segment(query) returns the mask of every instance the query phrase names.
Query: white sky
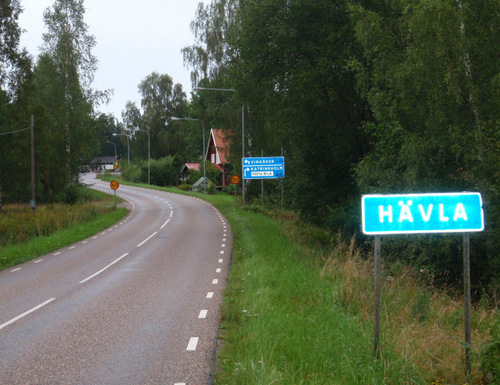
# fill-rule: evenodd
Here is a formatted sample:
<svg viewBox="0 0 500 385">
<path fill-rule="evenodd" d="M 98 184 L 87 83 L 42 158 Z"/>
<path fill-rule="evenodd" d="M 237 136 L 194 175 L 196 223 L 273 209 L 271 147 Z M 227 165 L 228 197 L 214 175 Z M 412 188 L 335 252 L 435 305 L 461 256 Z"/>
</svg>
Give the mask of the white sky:
<svg viewBox="0 0 500 385">
<path fill-rule="evenodd" d="M 101 112 L 114 114 L 119 120 L 128 100 L 135 102 L 140 108 L 140 96 L 138 92 L 138 84 L 154 71 L 172 76 L 174 83 L 180 83 L 189 98 L 191 89 L 190 69 L 184 67 L 181 49 L 194 43 L 194 37 L 190 30 L 190 23 L 194 19 L 199 0 L 85 0 L 85 21 L 88 26 L 88 32 L 96 37 L 97 44 L 93 51 L 99 62 L 92 88 L 99 90 L 115 89 L 110 104 L 98 107 Z M 19 0 L 24 10 L 19 19 L 19 26 L 25 30 L 21 39 L 21 46 L 26 47 L 31 54 L 36 57 L 42 44 L 42 33 L 46 32 L 43 20 L 43 12 L 48 7 L 52 7 L 54 0 Z"/>
</svg>

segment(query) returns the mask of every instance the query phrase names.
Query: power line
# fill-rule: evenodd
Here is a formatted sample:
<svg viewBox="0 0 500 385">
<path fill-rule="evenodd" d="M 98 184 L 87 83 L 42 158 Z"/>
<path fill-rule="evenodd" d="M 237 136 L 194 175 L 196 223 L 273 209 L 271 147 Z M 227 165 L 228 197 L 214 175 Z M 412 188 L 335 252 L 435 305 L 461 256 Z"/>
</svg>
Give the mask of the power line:
<svg viewBox="0 0 500 385">
<path fill-rule="evenodd" d="M 15 131 L 5 132 L 0 133 L 0 135 L 5 135 L 17 133 L 24 131 L 30 130 L 32 128 L 30 127 L 27 128 Z"/>
</svg>

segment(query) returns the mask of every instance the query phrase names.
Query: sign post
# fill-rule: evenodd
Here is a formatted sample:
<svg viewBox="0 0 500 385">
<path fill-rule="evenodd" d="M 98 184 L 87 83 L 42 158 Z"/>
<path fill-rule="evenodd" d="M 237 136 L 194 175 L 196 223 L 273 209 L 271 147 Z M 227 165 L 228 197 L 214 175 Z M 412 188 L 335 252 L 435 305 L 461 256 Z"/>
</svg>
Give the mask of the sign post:
<svg viewBox="0 0 500 385">
<path fill-rule="evenodd" d="M 110 183 L 110 187 L 113 191 L 114 189 L 114 208 L 116 211 L 117 205 L 116 191 L 119 187 L 119 182 L 114 180 L 111 182 Z"/>
<path fill-rule="evenodd" d="M 416 194 L 394 195 L 363 195 L 362 200 L 362 230 L 365 235 L 375 235 L 374 258 L 374 300 L 375 304 L 374 325 L 374 354 L 378 357 L 380 324 L 380 259 L 381 235 L 400 234 L 445 233 L 463 233 L 464 281 L 464 290 L 465 356 L 466 376 L 470 378 L 471 368 L 470 360 L 471 340 L 471 308 L 470 285 L 470 255 L 469 232 L 479 232 L 484 230 L 484 215 L 482 207 L 482 199 L 480 193 L 463 192 L 465 193 L 456 193 Z"/>
<path fill-rule="evenodd" d="M 236 203 L 237 191 L 237 186 L 240 182 L 241 180 L 239 176 L 237 175 L 233 175 L 230 180 L 230 182 L 234 185 L 235 197 L 235 201 Z"/>
</svg>

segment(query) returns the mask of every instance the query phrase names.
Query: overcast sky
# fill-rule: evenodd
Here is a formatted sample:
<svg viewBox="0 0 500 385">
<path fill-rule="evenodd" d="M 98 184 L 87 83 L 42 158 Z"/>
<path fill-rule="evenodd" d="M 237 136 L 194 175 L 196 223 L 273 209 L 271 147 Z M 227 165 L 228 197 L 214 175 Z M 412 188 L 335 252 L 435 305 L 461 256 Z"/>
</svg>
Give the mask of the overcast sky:
<svg viewBox="0 0 500 385">
<path fill-rule="evenodd" d="M 95 36 L 97 44 L 93 51 L 99 62 L 93 88 L 100 90 L 114 89 L 114 94 L 110 103 L 99 108 L 101 112 L 112 113 L 121 121 L 121 113 L 128 100 L 135 102 L 140 108 L 140 98 L 137 85 L 154 71 L 170 75 L 175 83 L 181 83 L 189 99 L 191 89 L 190 70 L 184 67 L 182 55 L 180 51 L 183 47 L 194 44 L 194 37 L 190 30 L 190 23 L 194 19 L 197 6 L 203 0 L 85 0 L 85 21 L 89 28 L 89 33 Z M 24 10 L 19 19 L 19 26 L 25 30 L 20 43 L 35 57 L 39 54 L 39 48 L 42 44 L 42 35 L 45 31 L 43 19 L 43 11 L 54 4 L 54 0 L 19 0 Z"/>
</svg>

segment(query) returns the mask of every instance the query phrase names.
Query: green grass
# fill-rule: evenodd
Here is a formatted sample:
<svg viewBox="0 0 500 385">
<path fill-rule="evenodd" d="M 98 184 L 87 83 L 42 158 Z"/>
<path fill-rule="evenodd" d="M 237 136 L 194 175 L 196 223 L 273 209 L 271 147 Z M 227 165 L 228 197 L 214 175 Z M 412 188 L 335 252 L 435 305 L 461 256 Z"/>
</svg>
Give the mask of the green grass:
<svg viewBox="0 0 500 385">
<path fill-rule="evenodd" d="M 87 194 L 87 201 L 70 206 L 58 204 L 40 206 L 33 212 L 30 208 L 18 205 L 10 205 L 5 208 L 5 212 L 1 214 L 0 219 L 1 236 L 0 243 L 0 270 L 25 262 L 84 239 L 99 232 L 115 223 L 128 214 L 128 210 L 124 208 L 114 209 L 114 199 L 109 195 L 92 191 Z"/>
<path fill-rule="evenodd" d="M 302 248 L 283 235 L 281 227 L 277 221 L 252 212 L 235 209 L 226 213 L 229 217 L 235 237 L 233 261 L 223 307 L 222 349 L 219 353 L 216 384 L 388 384 L 423 383 L 423 377 L 409 365 L 389 352 L 384 350 L 384 359 L 375 362 L 373 354 L 371 324 L 365 322 L 357 315 L 343 311 L 335 302 L 335 286 L 320 277 L 317 261 Z"/>
</svg>

